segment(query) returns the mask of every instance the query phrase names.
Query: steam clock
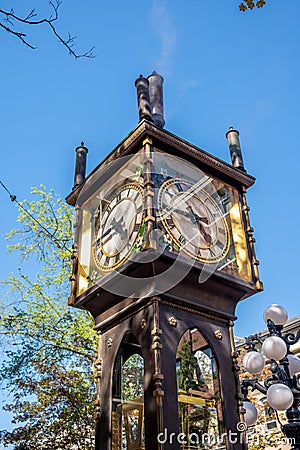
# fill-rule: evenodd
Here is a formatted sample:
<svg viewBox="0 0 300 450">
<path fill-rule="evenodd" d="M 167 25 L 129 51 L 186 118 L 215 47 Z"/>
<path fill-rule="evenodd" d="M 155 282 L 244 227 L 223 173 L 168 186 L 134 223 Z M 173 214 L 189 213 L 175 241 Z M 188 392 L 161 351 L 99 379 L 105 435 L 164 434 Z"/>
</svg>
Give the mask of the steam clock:
<svg viewBox="0 0 300 450">
<path fill-rule="evenodd" d="M 245 171 L 237 131 L 230 128 L 227 134 L 232 164 L 228 164 L 164 129 L 162 77 L 155 72 L 147 78 L 140 76 L 136 81 L 140 122 L 136 128 L 86 177 L 85 172 L 87 150 L 83 143 L 76 150 L 75 184 L 66 201 L 76 209 L 73 267 L 69 305 L 89 311 L 94 318 L 99 337 L 98 358 L 96 362 L 97 395 L 96 402 L 96 450 L 170 449 L 175 450 L 200 448 L 245 449 L 234 351 L 232 327 L 238 302 L 262 290 L 254 248 L 253 230 L 250 226 L 245 192 L 256 180 Z"/>
</svg>

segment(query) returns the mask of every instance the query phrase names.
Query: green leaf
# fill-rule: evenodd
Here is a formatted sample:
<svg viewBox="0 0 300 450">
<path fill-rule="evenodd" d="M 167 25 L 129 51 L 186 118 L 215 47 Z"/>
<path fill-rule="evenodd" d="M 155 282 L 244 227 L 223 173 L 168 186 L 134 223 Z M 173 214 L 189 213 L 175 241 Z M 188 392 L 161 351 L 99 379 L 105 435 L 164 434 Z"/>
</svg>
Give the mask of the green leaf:
<svg viewBox="0 0 300 450">
<path fill-rule="evenodd" d="M 97 345 L 97 337 L 93 329 L 92 318 L 85 312 L 68 308 L 67 303 L 69 292 L 69 276 L 71 271 L 70 250 L 72 243 L 72 227 L 73 211 L 53 190 L 47 191 L 44 186 L 32 189 L 30 200 L 24 200 L 21 205 L 35 217 L 34 221 L 21 207 L 18 218 L 19 228 L 10 231 L 6 237 L 9 242 L 9 249 L 18 255 L 19 267 L 16 273 L 11 274 L 0 283 L 1 296 L 0 311 L 0 342 L 4 350 L 5 359 L 0 372 L 0 379 L 2 386 L 10 395 L 10 402 L 4 408 L 13 414 L 13 422 L 16 426 L 12 431 L 2 430 L 0 434 L 0 442 L 4 445 L 13 445 L 16 450 L 51 449 L 71 448 L 75 441 L 81 450 L 92 448 L 94 439 L 93 400 L 95 390 L 93 366 Z M 49 238 L 42 227 L 48 229 L 53 238 Z"/>
</svg>

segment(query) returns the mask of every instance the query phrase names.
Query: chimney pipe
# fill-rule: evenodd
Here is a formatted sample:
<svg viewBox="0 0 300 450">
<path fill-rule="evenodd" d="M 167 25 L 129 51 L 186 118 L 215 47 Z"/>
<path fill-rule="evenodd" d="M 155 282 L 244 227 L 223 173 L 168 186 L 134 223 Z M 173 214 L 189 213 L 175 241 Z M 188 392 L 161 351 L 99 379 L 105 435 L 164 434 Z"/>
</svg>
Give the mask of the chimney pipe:
<svg viewBox="0 0 300 450">
<path fill-rule="evenodd" d="M 240 145 L 239 137 L 239 133 L 236 129 L 235 131 L 231 125 L 229 129 L 226 134 L 226 137 L 228 141 L 230 152 L 232 163 L 233 166 L 241 170 L 246 171 L 244 167 L 244 165 L 241 148 Z"/>
<path fill-rule="evenodd" d="M 149 83 L 147 79 L 142 76 L 144 75 L 140 75 L 138 79 L 135 82 L 135 84 L 137 91 L 138 108 L 139 114 L 139 121 L 140 121 L 144 119 L 150 120 L 152 123 L 153 121 L 151 114 L 151 109 L 149 97 Z"/>
<path fill-rule="evenodd" d="M 150 101 L 152 116 L 154 122 L 158 127 L 163 128 L 165 124 L 164 116 L 163 101 L 163 77 L 158 74 L 155 70 L 149 77 L 148 75 Z"/>
<path fill-rule="evenodd" d="M 74 181 L 74 185 L 73 189 L 74 189 L 78 186 L 85 180 L 86 170 L 86 162 L 88 150 L 84 145 L 84 142 L 82 141 L 80 146 L 77 147 L 75 151 L 76 151 L 76 159 L 75 170 Z"/>
</svg>

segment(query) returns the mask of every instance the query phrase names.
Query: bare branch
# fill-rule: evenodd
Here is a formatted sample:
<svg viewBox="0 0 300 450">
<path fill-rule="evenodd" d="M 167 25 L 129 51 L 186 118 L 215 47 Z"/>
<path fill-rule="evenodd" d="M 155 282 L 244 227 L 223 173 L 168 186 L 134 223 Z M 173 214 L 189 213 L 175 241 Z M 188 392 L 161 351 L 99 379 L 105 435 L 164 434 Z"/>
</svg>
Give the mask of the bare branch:
<svg viewBox="0 0 300 450">
<path fill-rule="evenodd" d="M 0 23 L 0 27 L 1 27 L 7 31 L 8 32 L 12 34 L 22 41 L 25 45 L 32 49 L 36 49 L 36 47 L 32 46 L 29 42 L 25 40 L 26 34 L 20 32 L 16 32 L 11 29 L 10 27 L 6 27 L 4 24 Z"/>
<path fill-rule="evenodd" d="M 58 19 L 58 11 L 62 2 L 59 0 L 51 1 L 49 3 L 53 11 L 49 18 L 37 19 L 37 14 L 35 9 L 33 9 L 24 17 L 18 16 L 13 9 L 7 10 L 0 9 L 0 27 L 20 40 L 28 47 L 32 49 L 37 49 L 29 41 L 27 34 L 22 31 L 13 30 L 16 23 L 31 26 L 46 24 L 51 30 L 54 35 L 58 40 L 69 52 L 73 56 L 77 59 L 83 57 L 94 58 L 93 52 L 94 46 L 86 52 L 81 54 L 77 53 L 74 48 L 76 37 L 68 33 L 68 38 L 66 39 L 58 32 L 54 24 Z"/>
</svg>

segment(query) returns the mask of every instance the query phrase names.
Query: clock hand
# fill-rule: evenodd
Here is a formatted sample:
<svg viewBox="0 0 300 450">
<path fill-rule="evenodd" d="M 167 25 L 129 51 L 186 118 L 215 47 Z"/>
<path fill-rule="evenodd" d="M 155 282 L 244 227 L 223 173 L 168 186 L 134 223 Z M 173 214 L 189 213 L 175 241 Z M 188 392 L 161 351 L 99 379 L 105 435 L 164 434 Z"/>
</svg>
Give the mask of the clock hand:
<svg viewBox="0 0 300 450">
<path fill-rule="evenodd" d="M 100 245 L 105 245 L 111 238 L 114 234 L 118 233 L 121 234 L 118 230 L 119 229 L 119 225 L 121 222 L 123 218 L 119 219 L 121 220 L 117 222 L 115 218 L 113 218 L 111 222 L 111 225 L 96 241 L 97 246 L 100 242 L 102 244 Z M 110 237 L 104 241 L 103 240 L 105 237 L 109 235 L 112 231 L 114 231 Z M 123 241 L 123 237 L 121 235 L 121 237 Z M 120 231 L 123 232 L 123 230 Z"/>
<path fill-rule="evenodd" d="M 97 243 L 107 236 L 113 229 L 111 226 L 109 229 L 104 232 L 106 233 L 103 233 L 101 237 L 96 240 Z"/>
<path fill-rule="evenodd" d="M 127 239 L 128 233 L 126 229 L 124 229 L 124 220 L 122 215 L 121 218 L 117 221 L 114 222 L 115 227 L 114 225 L 115 230 L 119 233 L 122 240 Z"/>
<path fill-rule="evenodd" d="M 107 242 L 111 240 L 112 237 L 116 234 L 118 233 L 116 231 L 111 229 L 110 231 L 113 231 L 111 235 L 104 241 L 100 240 L 100 241 L 102 245 L 102 246 L 106 244 Z"/>
<path fill-rule="evenodd" d="M 110 234 L 113 229 L 111 227 L 107 230 L 106 230 L 104 234 L 99 237 L 94 241 L 93 245 L 99 245 L 97 244 L 102 243 L 103 246 L 103 242 L 102 239 L 106 237 L 106 236 Z M 104 241 L 107 242 L 107 241 L 108 240 Z"/>
<path fill-rule="evenodd" d="M 193 208 L 189 205 L 188 204 L 188 209 L 189 209 L 193 216 L 193 223 L 197 224 L 199 231 L 203 236 L 206 242 L 207 242 L 210 244 L 212 242 L 212 238 L 211 236 L 205 229 L 202 222 L 208 224 L 208 219 L 205 217 L 200 217 L 198 214 L 194 213 Z"/>
<path fill-rule="evenodd" d="M 174 213 L 182 215 L 185 217 L 190 218 L 192 217 L 192 214 L 189 212 L 182 210 L 177 209 L 172 207 L 169 207 L 166 212 L 170 214 Z"/>
<path fill-rule="evenodd" d="M 198 228 L 200 232 L 203 236 L 206 242 L 208 242 L 210 245 L 212 241 L 213 240 L 209 232 L 208 234 L 204 227 L 201 221 L 201 218 L 198 218 L 197 221 Z"/>
<path fill-rule="evenodd" d="M 192 216 L 191 221 L 192 219 L 193 224 L 197 224 L 197 220 L 199 216 L 198 215 L 194 213 L 192 206 L 188 205 L 187 208 L 190 212 L 190 213 Z"/>
</svg>

